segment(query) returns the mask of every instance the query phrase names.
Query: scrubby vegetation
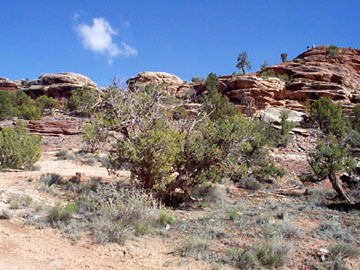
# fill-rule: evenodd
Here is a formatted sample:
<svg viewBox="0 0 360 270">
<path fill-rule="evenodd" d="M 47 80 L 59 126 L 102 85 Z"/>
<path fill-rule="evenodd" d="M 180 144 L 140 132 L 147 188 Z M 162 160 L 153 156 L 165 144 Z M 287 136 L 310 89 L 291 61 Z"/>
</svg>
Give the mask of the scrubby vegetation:
<svg viewBox="0 0 360 270">
<path fill-rule="evenodd" d="M 359 135 L 357 131 L 357 118 L 351 124 L 351 120 L 347 119 L 342 115 L 341 106 L 333 104 L 332 100 L 325 98 L 320 98 L 311 105 L 310 113 L 312 118 L 318 125 L 324 136 L 318 143 L 315 151 L 309 153 L 309 163 L 313 171 L 319 180 L 329 179 L 333 187 L 340 197 L 350 203 L 354 201 L 345 193 L 343 186 L 345 185 L 339 181 L 338 174 L 346 172 L 352 183 L 352 188 L 358 188 L 360 184 L 353 176 L 356 176 L 357 158 L 356 153 L 351 150 L 359 145 Z M 358 107 L 354 107 L 354 114 L 356 115 Z"/>
<path fill-rule="evenodd" d="M 154 192 L 163 202 L 170 202 L 175 195 L 175 190 L 180 189 L 189 197 L 197 185 L 219 181 L 225 177 L 239 177 L 252 175 L 258 179 L 266 179 L 283 174 L 267 156 L 266 146 L 270 144 L 273 131 L 271 127 L 257 120 L 246 120 L 241 114 L 236 112 L 233 106 L 226 97 L 219 93 L 217 89 L 218 82 L 217 75 L 210 73 L 207 79 L 206 85 L 207 93 L 203 97 L 202 102 L 203 106 L 195 119 L 188 119 L 184 113 L 175 117 L 169 116 L 169 108 L 177 105 L 175 101 L 165 94 L 158 85 L 149 85 L 137 88 L 130 91 L 119 90 L 113 87 L 109 89 L 102 102 L 98 104 L 97 110 L 103 113 L 98 117 L 94 118 L 92 123 L 88 124 L 84 139 L 95 147 L 99 138 L 107 138 L 109 130 L 118 131 L 121 135 L 115 138 L 116 142 L 111 157 L 111 168 L 114 172 L 121 168 L 128 168 L 141 187 Z"/>
<path fill-rule="evenodd" d="M 289 80 L 289 78 L 287 74 L 286 73 L 280 74 L 281 73 L 277 73 L 273 70 L 271 69 L 267 69 L 269 70 L 261 71 L 261 76 L 265 78 L 269 78 L 273 77 L 278 78 L 285 81 Z"/>
<path fill-rule="evenodd" d="M 25 166 L 30 166 L 34 164 L 40 157 L 40 147 L 41 137 L 37 135 L 29 135 L 28 131 L 23 123 L 19 122 L 14 128 L 3 128 L 0 132 L 0 168 L 22 168 Z"/>
</svg>

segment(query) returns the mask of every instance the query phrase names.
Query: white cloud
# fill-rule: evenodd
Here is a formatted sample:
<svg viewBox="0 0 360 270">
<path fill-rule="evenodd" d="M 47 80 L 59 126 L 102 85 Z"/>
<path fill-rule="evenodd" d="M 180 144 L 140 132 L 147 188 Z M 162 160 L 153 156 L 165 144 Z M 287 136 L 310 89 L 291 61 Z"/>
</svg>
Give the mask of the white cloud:
<svg viewBox="0 0 360 270">
<path fill-rule="evenodd" d="M 112 59 L 120 55 L 127 56 L 133 56 L 138 54 L 137 49 L 133 48 L 124 42 L 122 42 L 120 47 L 115 43 L 113 41 L 112 37 L 118 34 L 111 26 L 108 21 L 103 18 L 94 18 L 92 26 L 85 24 L 81 24 L 77 25 L 76 30 L 77 33 L 81 39 L 84 48 L 97 53 L 107 55 L 109 58 L 109 63 L 112 63 Z"/>
</svg>

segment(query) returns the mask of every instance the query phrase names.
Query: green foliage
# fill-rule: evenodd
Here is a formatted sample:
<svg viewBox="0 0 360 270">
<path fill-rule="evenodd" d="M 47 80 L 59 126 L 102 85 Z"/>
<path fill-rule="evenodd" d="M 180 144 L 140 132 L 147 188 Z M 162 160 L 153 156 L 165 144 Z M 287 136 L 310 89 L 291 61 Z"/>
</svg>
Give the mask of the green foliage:
<svg viewBox="0 0 360 270">
<path fill-rule="evenodd" d="M 72 214 L 69 210 L 61 208 L 59 205 L 56 205 L 56 206 L 50 209 L 48 213 L 47 220 L 53 228 L 54 227 L 60 227 L 62 223 L 64 224 L 68 224 L 72 218 Z"/>
<path fill-rule="evenodd" d="M 265 60 L 264 61 L 260 68 L 260 71 L 262 71 L 269 66 L 268 62 L 269 61 Z"/>
<path fill-rule="evenodd" d="M 288 54 L 286 53 L 281 53 L 281 59 L 283 63 L 287 62 L 287 60 Z"/>
<path fill-rule="evenodd" d="M 236 67 L 243 72 L 242 73 L 242 74 L 246 74 L 246 70 L 250 70 L 251 68 L 251 64 L 249 60 L 248 62 L 248 53 L 245 51 L 239 54 L 238 55 Z"/>
<path fill-rule="evenodd" d="M 342 111 L 341 104 L 335 105 L 330 98 L 321 98 L 311 104 L 310 113 L 311 118 L 317 123 L 322 131 L 326 134 L 333 134 L 337 136 L 344 136 L 347 130 L 347 126 L 346 123 L 342 117 Z"/>
<path fill-rule="evenodd" d="M 268 78 L 275 77 L 285 81 L 289 80 L 289 78 L 287 74 L 286 73 L 282 74 L 276 73 L 274 70 L 270 69 L 269 70 L 263 71 L 261 72 L 261 76 L 265 78 Z"/>
<path fill-rule="evenodd" d="M 42 112 L 46 109 L 50 109 L 58 107 L 59 105 L 57 101 L 51 97 L 45 96 L 47 95 L 42 95 L 35 100 L 35 104 L 41 111 Z"/>
<path fill-rule="evenodd" d="M 85 86 L 80 90 L 73 91 L 72 95 L 68 101 L 66 108 L 70 111 L 75 112 L 77 111 L 82 113 L 82 114 L 87 116 L 94 112 L 94 107 L 96 103 L 98 98 L 97 94 L 95 90 Z"/>
<path fill-rule="evenodd" d="M 358 105 L 355 105 L 353 109 L 354 117 L 352 123 L 352 125 L 353 129 L 357 131 L 358 132 L 360 132 L 360 104 L 356 104 Z"/>
<path fill-rule="evenodd" d="M 338 47 L 334 45 L 331 45 L 327 48 L 326 53 L 327 54 L 329 58 L 333 58 L 338 56 L 339 52 L 339 48 Z"/>
<path fill-rule="evenodd" d="M 281 145 L 285 146 L 289 143 L 292 138 L 292 135 L 288 133 L 295 127 L 295 123 L 287 120 L 288 118 L 289 113 L 287 110 L 283 110 L 280 115 L 281 123 L 280 137 L 279 140 Z"/>
<path fill-rule="evenodd" d="M 204 96 L 203 100 L 203 104 L 202 111 L 209 115 L 209 116 L 212 121 L 216 121 L 226 117 L 233 117 L 236 113 L 234 107 L 226 96 L 220 93 L 217 88 L 219 82 L 217 77 L 215 73 L 210 73 L 207 78 L 206 84 L 206 88 L 208 93 Z"/>
<path fill-rule="evenodd" d="M 103 126 L 107 126 L 108 124 L 106 119 L 101 114 L 97 114 L 95 118 L 95 121 L 88 123 L 86 123 L 82 130 L 83 132 L 82 140 L 85 144 L 85 150 L 90 152 L 91 153 L 95 153 L 103 143 L 105 143 L 108 137 L 106 132 L 101 132 L 101 127 Z"/>
<path fill-rule="evenodd" d="M 165 209 L 161 209 L 159 212 L 159 216 L 157 220 L 157 223 L 163 226 L 168 225 L 169 225 L 173 224 L 176 220 L 175 218 L 170 211 Z"/>
<path fill-rule="evenodd" d="M 36 105 L 32 104 L 32 101 L 29 96 L 24 93 L 24 91 L 18 90 L 20 91 L 12 92 L 0 91 L 0 120 L 8 119 L 10 118 L 17 117 L 28 120 L 37 120 L 41 119 L 41 111 Z"/>
<path fill-rule="evenodd" d="M 192 77 L 191 81 L 194 83 L 199 83 L 204 81 L 206 80 L 202 77 Z"/>
<path fill-rule="evenodd" d="M 321 141 L 317 144 L 316 151 L 309 153 L 309 163 L 316 175 L 321 179 L 323 179 L 330 175 L 334 175 L 338 172 L 345 171 L 351 172 L 355 168 L 356 164 L 350 153 L 347 145 L 341 145 L 338 141 L 334 135 L 329 135 L 327 138 Z"/>
<path fill-rule="evenodd" d="M 184 143 L 184 138 L 181 132 L 174 130 L 161 119 L 154 124 L 147 122 L 148 128 L 145 132 L 130 131 L 130 139 L 119 139 L 116 148 L 116 153 L 112 154 L 113 166 L 118 167 L 125 164 L 129 167 L 130 171 L 141 180 L 145 189 L 149 189 L 161 191 L 166 189 L 167 184 L 171 181 L 171 176 L 174 163 Z"/>
<path fill-rule="evenodd" d="M 27 130 L 24 124 L 20 122 L 13 128 L 3 128 L 0 132 L 0 168 L 21 168 L 25 166 L 30 166 L 40 159 L 40 155 L 41 147 L 40 143 L 41 141 L 41 137 L 37 135 L 29 135 Z"/>
<path fill-rule="evenodd" d="M 277 134 L 275 133 L 273 128 L 267 124 L 259 120 L 253 120 L 248 122 L 246 126 L 245 125 L 246 134 L 243 141 L 241 152 L 241 164 L 243 173 L 241 175 L 235 174 L 234 176 L 237 181 L 241 180 L 241 179 L 250 175 L 254 177 L 261 182 L 269 180 L 273 177 L 282 176 L 284 175 L 284 171 L 281 169 L 276 167 L 273 161 L 269 158 L 268 151 L 266 147 L 267 145 L 271 145 L 275 143 Z"/>
<path fill-rule="evenodd" d="M 239 269 L 270 269 L 277 268 L 285 264 L 288 258 L 291 249 L 290 245 L 285 243 L 271 242 L 259 242 L 248 248 L 241 250 L 237 249 L 233 249 L 229 251 L 229 255 Z"/>
<path fill-rule="evenodd" d="M 111 91 L 100 106 L 104 106 L 103 115 L 115 115 L 116 120 L 110 126 L 100 125 L 94 130 L 94 135 L 109 129 L 118 131 L 122 135 L 116 137 L 117 142 L 111 154 L 111 170 L 115 172 L 119 169 L 126 168 L 130 170 L 132 176 L 141 187 L 152 191 L 162 200 L 169 203 L 174 202 L 175 190 L 181 189 L 185 195 L 191 194 L 194 188 L 200 184 L 214 183 L 227 176 L 248 174 L 255 175 L 262 180 L 266 180 L 271 176 L 282 174 L 268 158 L 265 147 L 272 137 L 270 129 L 255 121 L 248 122 L 241 113 L 236 113 L 234 108 L 225 97 L 218 93 L 217 88 L 218 80 L 215 74 L 209 74 L 207 84 L 208 93 L 204 98 L 203 106 L 194 120 L 181 117 L 174 117 L 164 109 L 164 104 L 170 104 L 169 97 L 164 95 L 160 87 L 155 85 L 132 89 L 131 91 Z M 239 157 L 245 159 L 239 163 Z"/>
</svg>

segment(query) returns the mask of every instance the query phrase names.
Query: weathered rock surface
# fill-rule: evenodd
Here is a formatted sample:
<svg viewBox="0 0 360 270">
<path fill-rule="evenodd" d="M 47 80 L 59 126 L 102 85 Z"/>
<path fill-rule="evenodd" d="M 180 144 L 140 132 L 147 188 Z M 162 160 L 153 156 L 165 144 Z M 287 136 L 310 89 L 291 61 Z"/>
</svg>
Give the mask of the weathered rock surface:
<svg viewBox="0 0 360 270">
<path fill-rule="evenodd" d="M 89 78 L 83 75 L 75 73 L 69 72 L 61 72 L 63 73 L 49 74 L 44 74 L 40 76 L 37 80 L 26 81 L 22 81 L 22 89 L 30 96 L 35 99 L 42 95 L 46 95 L 54 98 L 62 102 L 64 102 L 71 97 L 71 92 L 74 90 L 79 90 L 86 86 L 93 88 L 97 88 L 97 85 Z"/>
<path fill-rule="evenodd" d="M 0 78 L 0 90 L 12 91 L 15 90 L 19 89 L 18 83 L 17 85 L 16 83 L 11 81 L 6 78 Z"/>
<path fill-rule="evenodd" d="M 352 49 L 343 49 L 339 48 L 338 55 L 332 56 L 328 53 L 329 47 L 325 46 L 321 46 L 305 52 L 293 60 L 266 68 L 264 71 L 268 71 L 272 70 L 277 74 L 286 74 L 290 80 L 285 81 L 275 77 L 263 78 L 260 73 L 254 73 L 242 76 L 225 76 L 219 77 L 220 84 L 218 88 L 221 92 L 228 96 L 231 101 L 236 104 L 241 112 L 252 107 L 252 111 L 257 110 L 261 110 L 269 106 L 280 107 L 300 111 L 304 111 L 306 101 L 312 101 L 322 97 L 329 97 L 335 101 L 340 102 L 345 110 L 349 110 L 356 103 L 360 103 L 360 50 Z M 197 92 L 203 93 L 205 87 L 205 83 L 193 85 Z"/>
<path fill-rule="evenodd" d="M 126 82 L 130 90 L 137 85 L 142 84 L 146 84 L 153 83 L 162 84 L 166 91 L 178 97 L 183 96 L 190 88 L 189 84 L 184 81 L 178 77 L 174 75 L 164 72 L 142 72 L 131 78 Z"/>
<path fill-rule="evenodd" d="M 220 76 L 218 89 L 230 99 L 236 106 L 238 110 L 246 113 L 250 113 L 270 107 L 279 107 L 299 111 L 304 111 L 306 102 L 315 100 L 321 97 L 328 97 L 337 102 L 340 102 L 345 110 L 351 109 L 356 103 L 360 103 L 360 50 L 354 49 L 345 49 L 339 48 L 338 52 L 335 56 L 328 53 L 330 47 L 322 46 L 306 51 L 293 60 L 266 68 L 264 71 L 273 71 L 277 74 L 286 74 L 289 79 L 285 81 L 275 77 L 262 77 L 260 73 L 254 73 L 242 76 Z M 193 83 L 187 83 L 175 76 L 167 73 L 157 72 L 144 72 L 128 80 L 128 84 L 131 89 L 137 82 L 144 83 L 156 82 L 165 84 L 165 89 L 179 97 L 183 97 L 186 92 L 193 87 L 199 95 L 205 92 L 206 88 L 205 82 Z"/>
<path fill-rule="evenodd" d="M 276 124 L 280 124 L 281 122 L 281 112 L 285 109 L 278 107 L 267 107 L 266 109 L 262 111 L 260 115 L 262 120 L 269 123 Z M 292 110 L 287 110 L 288 112 L 288 121 L 294 122 L 296 126 L 299 126 L 301 122 L 305 120 L 308 116 L 304 113 Z"/>
<path fill-rule="evenodd" d="M 34 134 L 38 134 L 44 136 L 48 136 L 69 135 L 75 135 L 80 134 L 82 133 L 81 128 L 81 124 L 79 121 L 73 120 L 75 121 L 65 120 L 29 120 L 31 121 L 26 121 L 27 126 L 30 132 Z"/>
</svg>

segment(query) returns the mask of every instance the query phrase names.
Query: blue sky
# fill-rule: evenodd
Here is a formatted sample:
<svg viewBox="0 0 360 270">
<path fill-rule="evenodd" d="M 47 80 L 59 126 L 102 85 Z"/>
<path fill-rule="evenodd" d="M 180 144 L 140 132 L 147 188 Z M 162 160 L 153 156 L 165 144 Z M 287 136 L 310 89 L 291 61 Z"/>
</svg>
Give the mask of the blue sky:
<svg viewBox="0 0 360 270">
<path fill-rule="evenodd" d="M 6 77 L 12 80 L 24 78 L 35 79 L 41 74 L 65 71 L 77 72 L 88 76 L 102 86 L 109 85 L 113 77 L 118 77 L 124 80 L 143 71 L 164 71 L 177 75 L 185 80 L 190 80 L 194 75 L 206 77 L 209 72 L 214 72 L 219 75 L 228 75 L 235 71 L 237 54 L 247 50 L 252 66 L 252 71 L 257 71 L 266 58 L 270 65 L 280 63 L 280 53 L 287 52 L 290 60 L 304 51 L 309 44 L 326 45 L 333 44 L 338 46 L 360 48 L 360 25 L 358 17 L 360 13 L 360 5 L 358 0 L 337 1 L 333 0 L 300 1 L 278 0 L 274 1 L 210 0 L 159 0 L 147 1 L 133 0 L 129 1 L 117 0 L 96 1 L 92 0 L 0 0 L 0 77 Z"/>
</svg>

